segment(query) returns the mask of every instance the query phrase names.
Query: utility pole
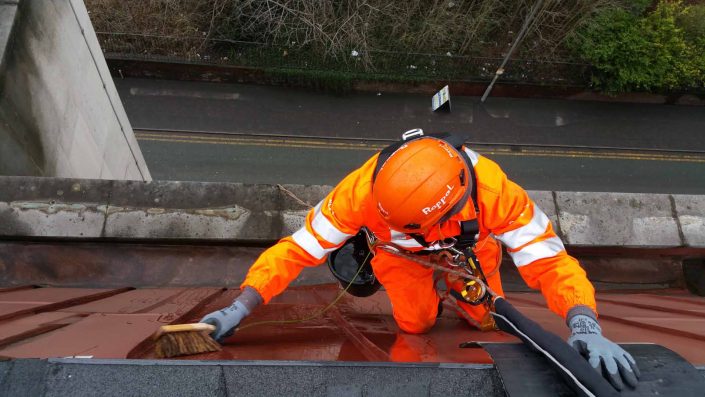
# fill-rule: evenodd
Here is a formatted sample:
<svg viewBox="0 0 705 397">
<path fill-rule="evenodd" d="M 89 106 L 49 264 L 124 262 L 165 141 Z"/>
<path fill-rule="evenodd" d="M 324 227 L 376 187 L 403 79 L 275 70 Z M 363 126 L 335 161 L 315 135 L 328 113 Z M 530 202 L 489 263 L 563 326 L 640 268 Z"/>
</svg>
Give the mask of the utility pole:
<svg viewBox="0 0 705 397">
<path fill-rule="evenodd" d="M 483 104 L 490 93 L 495 83 L 498 79 L 504 72 L 504 68 L 509 59 L 519 43 L 524 37 L 528 28 L 536 13 L 540 7 L 544 0 L 537 0 L 533 6 L 513 44 L 506 55 L 498 69 L 497 69 L 493 78 L 491 82 L 485 91 L 481 99 L 481 101 Z"/>
</svg>

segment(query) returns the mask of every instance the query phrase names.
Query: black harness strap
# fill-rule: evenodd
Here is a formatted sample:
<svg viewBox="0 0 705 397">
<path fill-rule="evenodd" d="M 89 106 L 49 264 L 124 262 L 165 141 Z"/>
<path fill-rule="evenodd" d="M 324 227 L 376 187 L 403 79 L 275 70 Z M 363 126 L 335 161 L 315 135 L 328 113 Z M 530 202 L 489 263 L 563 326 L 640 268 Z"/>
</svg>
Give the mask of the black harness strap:
<svg viewBox="0 0 705 397">
<path fill-rule="evenodd" d="M 422 246 L 425 247 L 429 247 L 430 244 L 427 242 L 423 236 L 423 235 L 415 233 L 412 233 L 408 235 L 410 236 L 418 243 Z"/>
<path fill-rule="evenodd" d="M 458 246 L 462 249 L 469 247 L 475 244 L 477 236 L 479 232 L 479 225 L 478 218 L 480 213 L 477 198 L 477 184 L 476 175 L 474 168 L 470 159 L 466 152 L 460 148 L 458 149 L 470 169 L 471 187 L 471 194 L 470 194 L 477 218 L 460 222 L 460 226 L 461 230 L 460 235 L 456 237 Z"/>
<path fill-rule="evenodd" d="M 427 135 L 415 136 L 408 139 L 396 142 L 388 146 L 380 152 L 375 169 L 373 173 L 373 183 L 382 166 L 393 153 L 405 143 L 423 137 L 431 137 L 443 140 L 452 146 L 458 151 L 468 167 L 470 172 L 471 186 L 470 197 L 472 200 L 476 214 L 479 215 L 479 209 L 477 201 L 477 180 L 473 165 L 467 154 L 462 148 L 466 138 L 461 136 L 448 133 L 437 133 Z M 461 232 L 459 236 L 456 236 L 457 244 L 458 248 L 464 248 L 472 246 L 476 242 L 476 237 L 479 232 L 479 224 L 477 218 L 460 222 Z M 424 247 L 428 247 L 429 245 L 421 234 L 411 233 L 410 236 Z"/>
</svg>

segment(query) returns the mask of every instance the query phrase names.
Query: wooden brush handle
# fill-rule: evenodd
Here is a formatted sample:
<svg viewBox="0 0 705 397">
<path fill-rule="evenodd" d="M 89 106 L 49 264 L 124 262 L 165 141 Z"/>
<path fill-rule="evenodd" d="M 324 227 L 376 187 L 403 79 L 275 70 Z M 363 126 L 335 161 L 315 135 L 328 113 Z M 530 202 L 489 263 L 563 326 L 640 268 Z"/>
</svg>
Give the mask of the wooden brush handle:
<svg viewBox="0 0 705 397">
<path fill-rule="evenodd" d="M 154 336 L 155 340 L 165 333 L 184 332 L 189 332 L 208 331 L 209 333 L 215 331 L 216 327 L 214 325 L 203 323 L 190 323 L 192 324 L 187 324 L 165 325 L 160 327 L 157 331 Z"/>
</svg>

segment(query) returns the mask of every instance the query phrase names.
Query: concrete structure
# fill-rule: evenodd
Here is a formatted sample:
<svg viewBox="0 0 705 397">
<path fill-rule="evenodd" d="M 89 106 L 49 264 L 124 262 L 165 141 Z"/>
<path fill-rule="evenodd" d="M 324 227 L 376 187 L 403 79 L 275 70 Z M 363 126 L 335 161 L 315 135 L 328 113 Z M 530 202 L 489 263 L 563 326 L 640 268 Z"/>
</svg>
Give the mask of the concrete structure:
<svg viewBox="0 0 705 397">
<path fill-rule="evenodd" d="M 171 241 L 177 244 L 169 248 L 182 253 L 174 256 L 139 245 L 128 247 L 81 246 L 48 246 L 36 251 L 19 243 L 8 243 L 0 248 L 0 266 L 5 273 L 0 282 L 13 285 L 38 284 L 87 286 L 96 284 L 118 286 L 128 282 L 136 286 L 165 285 L 212 285 L 237 286 L 244 276 L 244 272 L 265 246 L 296 231 L 302 225 L 308 209 L 322 199 L 332 187 L 319 185 L 254 185 L 227 183 L 155 181 L 148 182 L 22 177 L 0 177 L 0 237 L 23 238 L 69 238 L 78 244 L 82 241 Z M 683 285 L 682 259 L 691 257 L 701 261 L 705 256 L 705 233 L 705 196 L 683 195 L 652 195 L 619 193 L 530 191 L 529 193 L 553 222 L 555 230 L 593 279 L 613 283 L 635 282 L 664 286 Z M 303 272 L 298 283 L 307 284 L 333 281 L 326 269 L 313 268 Z M 120 273 L 107 272 L 105 267 L 111 262 L 122 263 Z M 71 259 L 73 267 L 63 269 L 61 262 Z M 222 266 L 224 262 L 237 266 Z"/>
<path fill-rule="evenodd" d="M 112 181 L 24 177 L 0 177 L 0 236 L 100 238 L 127 238 L 208 240 L 237 240 L 250 243 L 275 240 L 292 233 L 302 225 L 308 208 L 319 202 L 332 187 L 320 185 L 257 185 L 230 183 L 156 181 L 152 182 Z M 559 236 L 571 247 L 617 247 L 659 249 L 705 249 L 705 219 L 705 196 L 595 192 L 567 192 L 529 191 L 530 195 L 551 219 Z"/>
<path fill-rule="evenodd" d="M 13 0 L 0 2 L 0 175 L 25 175 L 107 179 L 152 180 L 111 77 L 84 4 L 81 0 L 60 0 L 46 1 Z"/>
<path fill-rule="evenodd" d="M 62 359 L 38 360 L 24 359 L 0 363 L 0 386 L 0 394 L 11 396 L 63 396 L 68 395 L 96 396 L 145 395 L 154 396 L 197 395 L 220 396 L 248 395 L 253 396 L 282 396 L 297 395 L 320 396 L 432 396 L 451 395 L 474 396 L 506 396 L 498 375 L 492 364 L 465 364 L 335 363 L 276 361 L 225 361 L 208 363 L 200 361 L 194 362 L 123 360 L 88 360 Z"/>
</svg>

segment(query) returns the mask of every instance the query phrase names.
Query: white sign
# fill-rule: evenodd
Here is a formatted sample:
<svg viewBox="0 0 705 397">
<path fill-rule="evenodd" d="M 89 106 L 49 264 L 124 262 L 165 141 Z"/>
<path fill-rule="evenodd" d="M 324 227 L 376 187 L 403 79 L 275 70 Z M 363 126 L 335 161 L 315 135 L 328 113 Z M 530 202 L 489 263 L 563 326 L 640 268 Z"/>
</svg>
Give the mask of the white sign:
<svg viewBox="0 0 705 397">
<path fill-rule="evenodd" d="M 449 112 L 450 110 L 450 100 L 449 89 L 447 85 L 444 87 L 433 96 L 432 101 L 432 109 L 434 112 L 438 110 Z"/>
</svg>

